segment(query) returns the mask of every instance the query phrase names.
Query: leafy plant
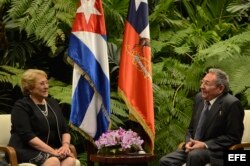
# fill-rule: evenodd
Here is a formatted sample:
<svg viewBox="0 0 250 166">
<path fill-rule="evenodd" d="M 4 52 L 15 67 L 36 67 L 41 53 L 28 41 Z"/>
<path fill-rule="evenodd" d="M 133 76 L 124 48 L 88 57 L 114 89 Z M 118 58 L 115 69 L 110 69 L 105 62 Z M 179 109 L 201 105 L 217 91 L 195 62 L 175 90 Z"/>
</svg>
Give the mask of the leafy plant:
<svg viewBox="0 0 250 166">
<path fill-rule="evenodd" d="M 153 69 L 154 94 L 155 112 L 156 139 L 155 143 L 156 145 L 156 152 L 165 154 L 169 152 L 176 148 L 179 143 L 184 140 L 185 131 L 190 119 L 192 101 L 187 97 L 189 96 L 185 88 L 186 80 L 185 72 L 188 68 L 188 66 L 182 64 L 176 60 L 169 58 L 164 58 L 162 62 L 154 64 Z M 167 137 L 169 141 L 165 141 Z"/>
<path fill-rule="evenodd" d="M 250 96 L 248 72 L 249 56 L 249 1 L 229 0 L 222 0 L 218 1 L 210 0 L 155 0 L 149 2 L 150 11 L 151 49 L 152 47 L 154 101 L 155 111 L 155 126 L 156 130 L 155 153 L 159 156 L 176 149 L 178 143 L 184 140 L 185 130 L 188 124 L 191 112 L 192 100 L 194 95 L 199 89 L 199 82 L 207 68 L 212 67 L 218 67 L 223 69 L 229 74 L 232 92 L 235 95 L 240 96 L 245 107 L 249 107 L 248 103 Z M 63 54 L 67 49 L 67 39 L 77 6 L 79 0 L 38 0 L 34 1 L 30 0 L 4 0 L 0 2 L 1 8 L 1 20 L 0 41 L 7 47 L 1 47 L 0 56 L 6 58 L 1 61 L 3 65 L 13 65 L 15 68 L 0 68 L 0 81 L 14 86 L 18 85 L 18 80 L 19 74 L 16 68 L 26 68 L 30 66 L 38 66 L 39 60 L 30 61 L 31 65 L 27 65 L 27 61 L 34 56 L 39 57 L 43 54 L 53 56 Z M 103 0 L 103 4 L 105 15 L 108 36 L 108 40 L 114 43 L 109 43 L 109 50 L 111 93 L 111 106 L 112 112 L 111 116 L 112 128 L 116 128 L 119 126 L 126 125 L 128 115 L 126 106 L 116 93 L 117 87 L 117 81 L 119 66 L 119 51 L 121 44 L 124 21 L 127 13 L 128 1 L 123 0 L 119 1 Z M 71 89 L 70 85 L 55 80 L 51 80 L 51 95 L 57 98 L 63 103 L 70 103 Z M 46 66 L 48 71 L 53 70 Z M 4 99 L 9 96 L 3 96 Z"/>
<path fill-rule="evenodd" d="M 61 42 L 65 41 L 67 29 L 71 26 L 74 16 L 76 9 L 76 1 L 72 0 L 71 1 L 55 0 L 57 1 L 49 0 L 35 0 L 37 1 L 29 0 L 12 0 L 11 3 L 11 7 L 8 12 L 10 13 L 8 15 L 12 21 L 12 27 L 16 27 L 26 32 L 28 37 L 35 36 L 34 40 L 44 43 L 55 53 L 57 49 L 57 45 Z"/>
</svg>

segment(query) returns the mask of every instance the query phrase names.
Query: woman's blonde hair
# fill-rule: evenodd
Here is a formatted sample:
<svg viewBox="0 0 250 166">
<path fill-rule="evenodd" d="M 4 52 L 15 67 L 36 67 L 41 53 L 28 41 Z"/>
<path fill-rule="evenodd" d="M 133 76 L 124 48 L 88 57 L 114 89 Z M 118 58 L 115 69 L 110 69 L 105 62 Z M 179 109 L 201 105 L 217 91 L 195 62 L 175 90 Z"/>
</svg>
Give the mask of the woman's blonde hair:
<svg viewBox="0 0 250 166">
<path fill-rule="evenodd" d="M 33 89 L 38 77 L 38 75 L 42 75 L 46 77 L 47 79 L 47 75 L 43 70 L 35 69 L 30 69 L 26 70 L 23 74 L 21 78 L 21 88 L 22 92 L 24 95 L 28 95 L 30 94 L 30 90 L 32 90 Z"/>
</svg>

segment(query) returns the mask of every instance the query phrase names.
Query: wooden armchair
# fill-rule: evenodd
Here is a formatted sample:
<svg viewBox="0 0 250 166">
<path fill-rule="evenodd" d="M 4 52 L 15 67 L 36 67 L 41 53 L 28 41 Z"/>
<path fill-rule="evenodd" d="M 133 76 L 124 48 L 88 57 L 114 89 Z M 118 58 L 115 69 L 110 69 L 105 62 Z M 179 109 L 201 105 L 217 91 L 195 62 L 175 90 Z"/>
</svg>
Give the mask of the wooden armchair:
<svg viewBox="0 0 250 166">
<path fill-rule="evenodd" d="M 0 155 L 2 155 L 6 156 L 9 162 L 9 165 L 14 166 L 35 166 L 34 164 L 28 163 L 18 163 L 15 149 L 13 147 L 7 146 L 10 138 L 11 122 L 11 115 L 9 114 L 0 114 Z M 75 148 L 74 145 L 70 145 L 70 148 L 75 157 L 77 158 L 77 153 Z M 81 165 L 79 160 L 76 160 L 76 166 L 80 166 Z"/>
</svg>

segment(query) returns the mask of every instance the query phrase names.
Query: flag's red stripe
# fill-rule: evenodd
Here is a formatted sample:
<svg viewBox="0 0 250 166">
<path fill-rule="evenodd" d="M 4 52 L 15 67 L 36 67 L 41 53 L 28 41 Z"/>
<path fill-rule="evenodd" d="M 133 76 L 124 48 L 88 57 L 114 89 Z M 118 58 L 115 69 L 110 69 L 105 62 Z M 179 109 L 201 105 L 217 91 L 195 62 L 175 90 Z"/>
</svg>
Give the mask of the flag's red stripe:
<svg viewBox="0 0 250 166">
<path fill-rule="evenodd" d="M 72 28 L 72 32 L 81 31 L 93 32 L 98 34 L 105 35 L 106 35 L 106 30 L 104 18 L 104 13 L 103 11 L 101 2 L 99 3 L 96 3 L 99 1 L 96 1 L 96 2 L 95 6 L 97 10 L 102 14 L 100 15 L 91 14 L 89 21 L 87 23 L 85 17 L 83 13 L 76 13 L 75 20 L 75 21 Z"/>
</svg>

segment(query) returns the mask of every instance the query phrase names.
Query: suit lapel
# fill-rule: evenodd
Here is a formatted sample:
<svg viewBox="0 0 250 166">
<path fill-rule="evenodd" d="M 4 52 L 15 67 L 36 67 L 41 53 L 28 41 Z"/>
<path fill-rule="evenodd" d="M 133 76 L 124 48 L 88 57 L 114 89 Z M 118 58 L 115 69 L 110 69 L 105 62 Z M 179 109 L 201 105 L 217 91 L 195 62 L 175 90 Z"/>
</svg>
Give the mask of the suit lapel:
<svg viewBox="0 0 250 166">
<path fill-rule="evenodd" d="M 201 101 L 198 107 L 198 109 L 195 119 L 196 119 L 195 122 L 194 127 L 195 125 L 195 130 L 194 130 L 195 132 L 198 125 L 202 110 L 203 110 L 204 105 L 204 101 L 202 99 L 202 103 Z"/>
<path fill-rule="evenodd" d="M 213 104 L 210 109 L 206 119 L 205 126 L 204 125 L 205 129 L 205 132 L 203 133 L 207 133 L 210 126 L 212 126 L 212 122 L 213 124 L 215 119 L 217 119 L 214 117 L 219 115 L 219 111 L 221 111 L 223 101 L 222 99 L 224 95 L 222 96 L 220 96 Z"/>
</svg>

